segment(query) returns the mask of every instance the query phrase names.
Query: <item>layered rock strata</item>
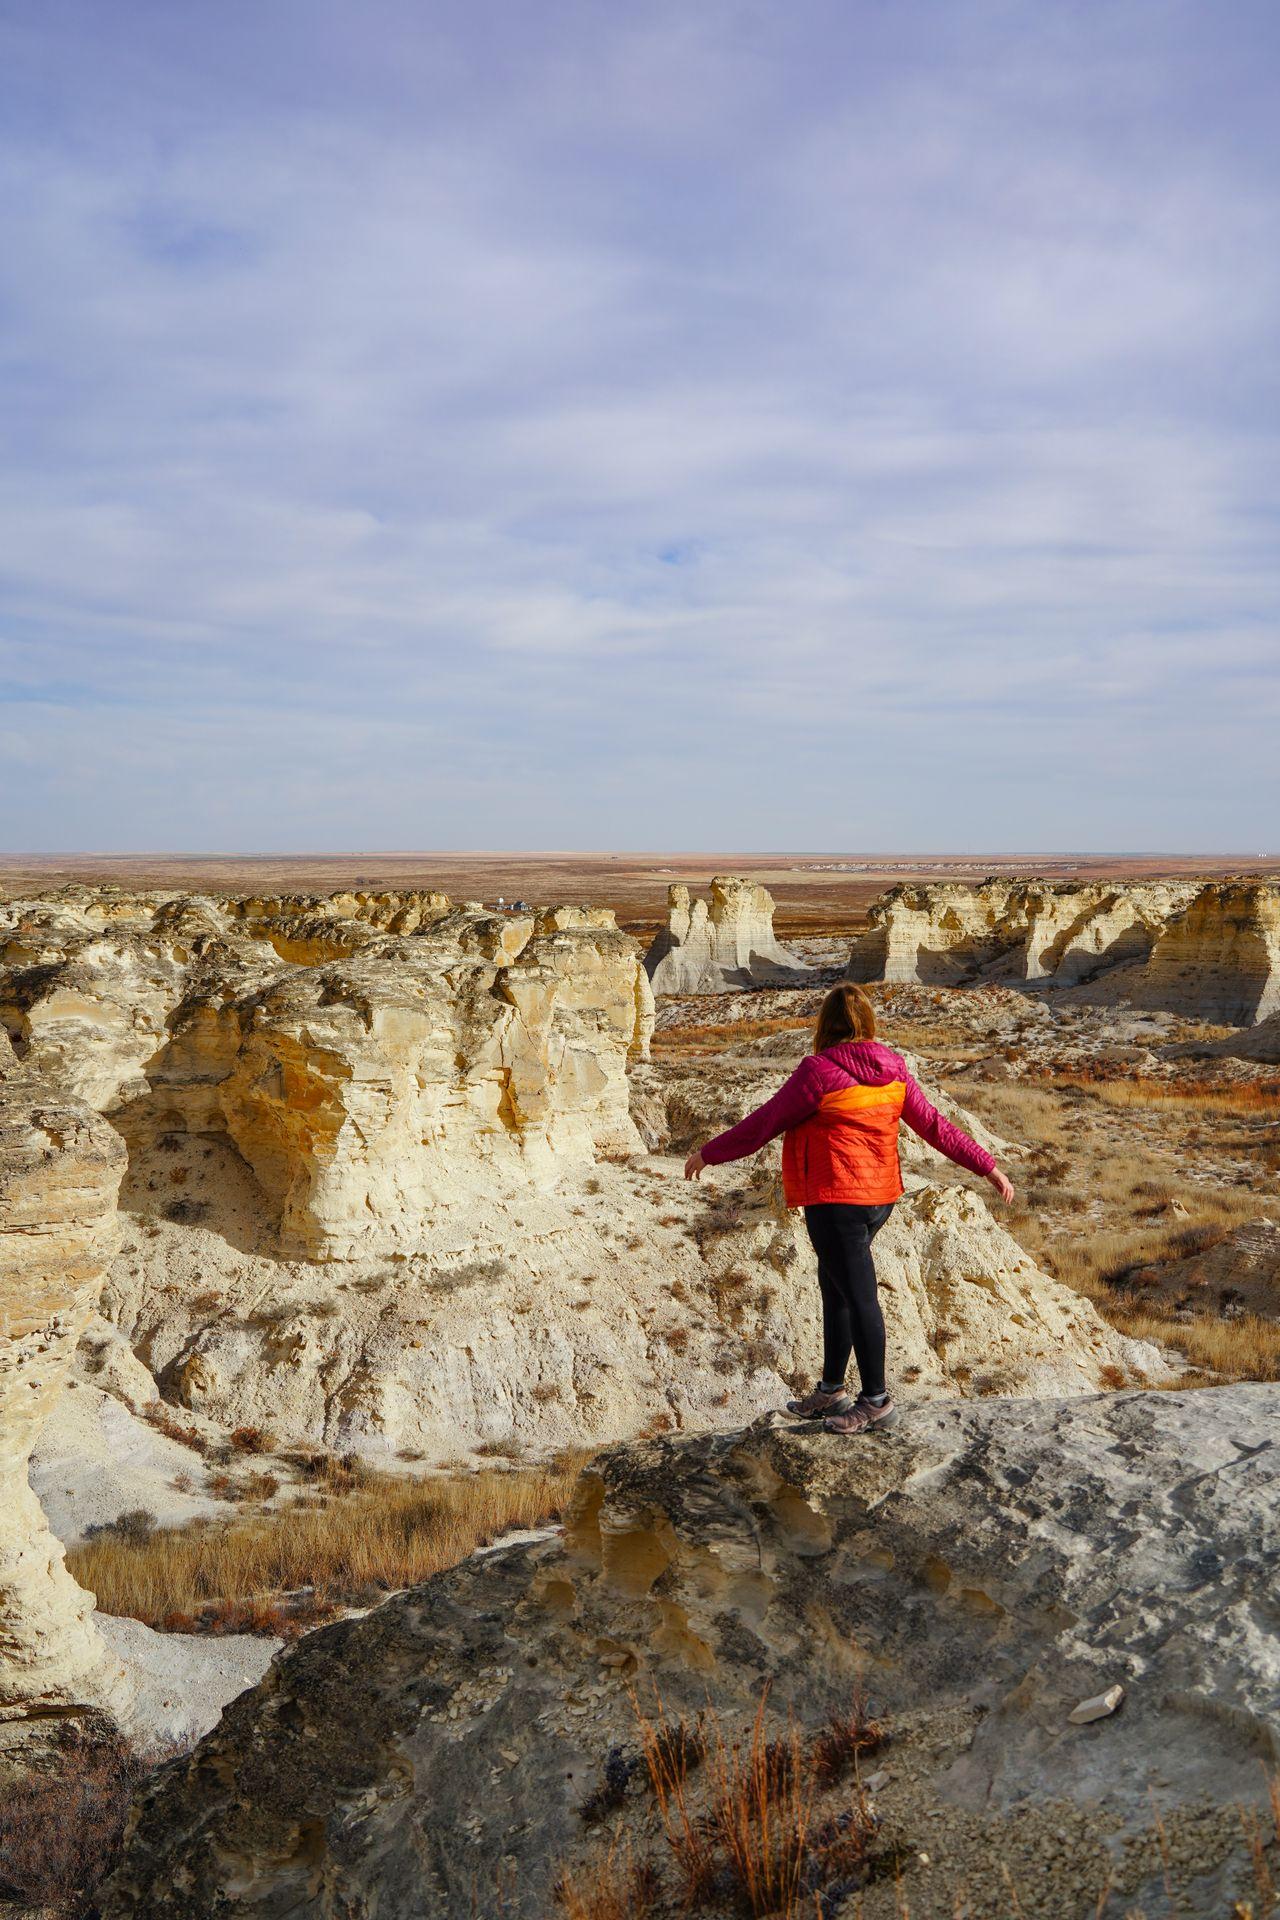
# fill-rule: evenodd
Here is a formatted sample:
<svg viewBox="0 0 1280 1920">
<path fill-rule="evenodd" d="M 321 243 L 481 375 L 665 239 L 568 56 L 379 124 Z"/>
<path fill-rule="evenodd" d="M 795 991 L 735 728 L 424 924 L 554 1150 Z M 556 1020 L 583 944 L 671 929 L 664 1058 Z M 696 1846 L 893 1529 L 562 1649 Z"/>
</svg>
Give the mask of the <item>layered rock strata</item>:
<svg viewBox="0 0 1280 1920">
<path fill-rule="evenodd" d="M 133 1147 L 166 1133 L 199 1132 L 233 1142 L 276 1211 L 283 1248 L 316 1257 L 411 1244 L 427 1211 L 495 1187 L 546 1182 L 565 1166 L 639 1147 L 627 1104 L 626 1063 L 647 1053 L 654 1003 L 635 945 L 603 910 L 566 907 L 517 917 L 455 907 L 436 894 L 224 902 L 183 898 L 146 902 L 132 921 L 90 913 L 84 900 L 20 904 L 0 942 L 0 1022 L 21 1059 L 111 1116 Z"/>
<path fill-rule="evenodd" d="M 774 901 L 766 889 L 742 877 L 718 876 L 712 880 L 710 901 L 692 900 L 687 886 L 675 883 L 668 889 L 668 926 L 655 938 L 644 961 L 655 994 L 705 994 L 735 988 L 802 983 L 810 970 L 775 939 L 773 928 Z"/>
<path fill-rule="evenodd" d="M 105 1121 L 30 1072 L 14 1068 L 0 1076 L 0 1720 L 37 1720 L 85 1705 L 121 1712 L 129 1699 L 124 1670 L 97 1633 L 92 1620 L 93 1599 L 74 1584 L 27 1479 L 27 1459 L 68 1378 L 78 1341 L 95 1308 L 113 1235 L 116 1193 L 125 1162 L 124 1147 Z"/>
<path fill-rule="evenodd" d="M 871 1775 L 878 1868 L 854 1893 L 867 1920 L 1010 1911 L 1084 1920 L 1105 1905 L 1215 1919 L 1257 1892 L 1251 1832 L 1270 1832 L 1266 1772 L 1276 1764 L 1280 1673 L 1268 1624 L 1280 1565 L 1280 1465 L 1268 1441 L 1280 1389 L 1248 1385 L 1205 1392 L 918 1408 L 898 1436 L 858 1443 L 762 1423 L 740 1434 L 628 1447 L 597 1460 L 584 1474 L 562 1535 L 493 1551 L 293 1648 L 197 1749 L 146 1787 L 103 1909 L 108 1920 L 297 1920 L 341 1913 L 404 1920 L 489 1910 L 544 1920 L 563 1867 L 636 1856 L 653 1861 L 661 1914 L 681 1909 L 639 1758 L 636 1701 L 672 1728 L 711 1709 L 730 1740 L 749 1724 L 767 1687 L 771 1723 L 813 1734 L 863 1686 L 891 1733 Z M 586 1816 L 615 1749 L 607 1831 Z M 1079 1725 L 1079 1705 L 1107 1694 L 1120 1710 Z"/>
<path fill-rule="evenodd" d="M 847 976 L 860 981 L 907 981 L 946 986 L 1001 982 L 1074 987 L 1100 983 L 1140 1006 L 1237 1026 L 1261 1022 L 1280 1009 L 1280 887 L 1265 882 L 1161 883 L 1075 886 L 989 881 L 973 887 L 950 883 L 894 887 L 871 906 L 868 931 L 854 941 Z"/>
<path fill-rule="evenodd" d="M 1266 883 L 1222 883 L 1203 886 L 1180 914 L 1173 916 L 1162 929 L 1131 994 L 1137 1004 L 1166 1009 L 1208 1021 L 1241 1026 L 1259 1024 L 1280 1011 L 1280 887 Z"/>
<path fill-rule="evenodd" d="M 1166 922 L 1196 895 L 1196 883 L 1153 883 L 1128 886 L 1033 883 L 990 880 L 974 886 L 948 882 L 896 886 L 871 905 L 868 930 L 853 943 L 847 977 L 860 982 L 891 981 L 960 986 L 980 982 L 1050 982 L 1059 985 L 1081 984 L 1113 969 L 1145 962 Z"/>
</svg>

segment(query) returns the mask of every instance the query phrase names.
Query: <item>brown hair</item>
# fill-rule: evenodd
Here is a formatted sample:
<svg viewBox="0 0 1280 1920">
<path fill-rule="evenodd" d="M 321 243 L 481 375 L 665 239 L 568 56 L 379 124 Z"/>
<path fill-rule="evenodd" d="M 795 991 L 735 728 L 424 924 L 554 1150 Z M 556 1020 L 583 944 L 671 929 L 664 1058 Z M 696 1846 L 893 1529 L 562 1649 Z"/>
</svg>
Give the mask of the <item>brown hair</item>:
<svg viewBox="0 0 1280 1920">
<path fill-rule="evenodd" d="M 844 1041 L 873 1040 L 876 1030 L 875 1012 L 871 1001 L 861 987 L 844 981 L 827 994 L 820 1008 L 814 1034 L 812 1051 L 817 1054 Z"/>
</svg>

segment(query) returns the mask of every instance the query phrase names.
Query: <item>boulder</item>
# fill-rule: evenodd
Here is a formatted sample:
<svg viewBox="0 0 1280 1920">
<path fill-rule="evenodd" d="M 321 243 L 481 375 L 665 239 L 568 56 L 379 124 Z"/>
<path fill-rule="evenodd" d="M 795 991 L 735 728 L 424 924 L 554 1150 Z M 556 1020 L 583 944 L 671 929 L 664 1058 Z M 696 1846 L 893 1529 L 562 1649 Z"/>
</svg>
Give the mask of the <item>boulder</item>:
<svg viewBox="0 0 1280 1920">
<path fill-rule="evenodd" d="M 498 1548 L 284 1652 L 264 1682 L 232 1703 L 208 1739 L 145 1786 L 102 1911 L 111 1920 L 302 1920 L 338 1914 L 421 1920 L 485 1911 L 545 1920 L 564 1867 L 651 1863 L 660 1895 L 646 1911 L 678 1913 L 672 1862 L 645 1781 L 636 1711 L 661 1715 L 670 1739 L 709 1710 L 724 1741 L 745 1738 L 756 1713 L 804 1750 L 863 1690 L 889 1739 L 862 1775 L 874 1803 L 871 1870 L 833 1887 L 809 1883 L 824 1910 L 937 1920 L 961 1910 L 1086 1920 L 1105 1905 L 1215 1920 L 1258 1892 L 1255 1843 L 1272 1832 L 1266 1777 L 1279 1758 L 1280 1668 L 1269 1623 L 1280 1565 L 1280 1464 L 1268 1438 L 1280 1408 L 1280 1387 L 1263 1385 L 1040 1402 L 943 1403 L 913 1410 L 895 1435 L 852 1442 L 763 1420 L 741 1433 L 621 1447 L 585 1470 L 562 1534 Z M 819 1802 L 824 1819 L 860 1803 L 852 1781 Z M 688 1780 L 694 1814 L 706 1790 L 693 1760 Z M 1101 1698 L 1115 1706 L 1082 1723 L 1081 1706 Z"/>
<path fill-rule="evenodd" d="M 668 890 L 669 925 L 654 940 L 644 961 L 654 994 L 711 994 L 733 988 L 804 984 L 810 970 L 776 940 L 773 930 L 774 901 L 766 889 L 744 878 L 719 876 L 712 880 L 710 901 L 692 900 L 687 886 L 673 883 Z"/>
</svg>

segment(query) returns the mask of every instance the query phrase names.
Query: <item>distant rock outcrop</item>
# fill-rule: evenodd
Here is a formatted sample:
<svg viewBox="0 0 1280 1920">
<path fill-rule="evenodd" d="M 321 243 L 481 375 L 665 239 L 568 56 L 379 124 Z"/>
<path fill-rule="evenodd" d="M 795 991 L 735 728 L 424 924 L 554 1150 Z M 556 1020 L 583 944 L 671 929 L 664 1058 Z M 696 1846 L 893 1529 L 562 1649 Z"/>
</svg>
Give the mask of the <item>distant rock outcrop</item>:
<svg viewBox="0 0 1280 1920">
<path fill-rule="evenodd" d="M 1208 1021 L 1241 1026 L 1253 1025 L 1280 1011 L 1280 887 L 1270 882 L 1225 882 L 1203 885 L 1181 913 L 1170 918 L 1156 940 L 1148 962 L 1132 989 L 1136 1004 L 1165 1009 Z"/>
<path fill-rule="evenodd" d="M 868 931 L 854 942 L 847 977 L 860 982 L 893 981 L 938 985 L 1050 981 L 1063 986 L 1087 981 L 1113 968 L 1145 961 L 1168 917 L 1195 895 L 1196 883 L 1157 883 L 1134 885 L 1036 883 L 990 880 L 974 886 L 950 882 L 895 886 L 870 906 Z"/>
<path fill-rule="evenodd" d="M 1267 1439 L 1280 1407 L 1280 1388 L 1263 1385 L 1038 1403 L 943 1404 L 913 1411 L 896 1436 L 856 1443 L 763 1422 L 742 1433 L 627 1446 L 585 1471 L 562 1535 L 497 1549 L 290 1649 L 190 1757 L 162 1770 L 145 1789 L 102 1909 L 106 1920 L 318 1920 L 339 1914 L 434 1920 L 494 1909 L 516 1920 L 546 1920 L 564 1867 L 645 1860 L 661 1893 L 645 1911 L 681 1912 L 673 1861 L 647 1789 L 635 1711 L 660 1701 L 669 1743 L 709 1707 L 728 1740 L 743 1736 L 767 1691 L 769 1725 L 809 1740 L 865 1686 L 891 1740 L 861 1771 L 877 1817 L 870 1842 L 880 1870 L 835 1888 L 822 1910 L 887 1914 L 1015 1911 L 1084 1920 L 1106 1906 L 1215 1920 L 1253 1897 L 1271 1823 L 1266 1779 L 1277 1758 L 1280 1680 L 1269 1623 L 1280 1573 L 1280 1457 Z M 691 1804 L 704 1790 L 695 1755 L 687 1761 Z M 826 1817 L 858 1800 L 849 1781 Z"/>
<path fill-rule="evenodd" d="M 1020 983 L 1083 987 L 1095 982 L 1141 1006 L 1242 1026 L 1260 1021 L 1280 1007 L 1280 888 L 1268 882 L 1144 882 L 1127 885 L 1026 883 L 992 880 L 973 887 L 950 882 L 893 888 L 871 905 L 868 931 L 854 942 L 847 977 L 861 981 L 909 981 L 938 985 Z"/>
<path fill-rule="evenodd" d="M 774 902 L 767 889 L 744 878 L 719 875 L 712 880 L 710 901 L 692 900 L 687 886 L 673 883 L 668 890 L 669 926 L 656 937 L 644 961 L 654 994 L 702 994 L 740 988 L 804 983 L 809 969 L 777 941 L 773 929 Z"/>
<path fill-rule="evenodd" d="M 129 1692 L 123 1665 L 108 1649 L 92 1622 L 93 1599 L 73 1582 L 26 1477 L 29 1454 L 71 1370 L 78 1341 L 96 1306 L 114 1236 L 115 1197 L 125 1162 L 124 1146 L 104 1120 L 33 1073 L 12 1066 L 0 1075 L 0 1720 L 45 1720 L 78 1706 L 123 1710 Z"/>
</svg>

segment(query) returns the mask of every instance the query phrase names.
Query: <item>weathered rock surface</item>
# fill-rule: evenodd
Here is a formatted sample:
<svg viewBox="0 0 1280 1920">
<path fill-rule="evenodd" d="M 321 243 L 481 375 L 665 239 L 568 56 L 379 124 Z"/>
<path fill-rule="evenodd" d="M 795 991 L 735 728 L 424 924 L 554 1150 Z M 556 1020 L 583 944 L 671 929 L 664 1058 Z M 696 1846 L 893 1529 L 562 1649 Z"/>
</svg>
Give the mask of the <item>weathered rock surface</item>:
<svg viewBox="0 0 1280 1920">
<path fill-rule="evenodd" d="M 1245 1223 L 1186 1256 L 1135 1270 L 1130 1284 L 1144 1291 L 1150 1289 L 1170 1303 L 1178 1314 L 1231 1319 L 1247 1313 L 1266 1319 L 1280 1318 L 1280 1227 L 1266 1218 Z"/>
<path fill-rule="evenodd" d="M 683 1181 L 680 1156 L 642 1155 L 564 1180 L 554 1192 L 482 1197 L 427 1224 L 417 1249 L 399 1259 L 361 1256 L 322 1264 L 253 1251 L 254 1194 L 234 1182 L 235 1155 L 183 1136 L 137 1164 L 155 1196 L 126 1187 L 129 1233 L 108 1283 L 104 1307 L 173 1401 L 222 1428 L 246 1425 L 378 1459 L 406 1451 L 437 1461 L 496 1444 L 529 1451 L 625 1438 L 655 1421 L 679 1427 L 736 1424 L 786 1399 L 791 1376 L 810 1378 L 818 1357 L 815 1264 L 800 1218 L 782 1208 L 776 1171 L 765 1158 L 694 1184 Z M 1111 1330 L 1090 1303 L 1041 1272 L 969 1187 L 946 1185 L 947 1163 L 918 1147 L 912 1189 L 876 1242 L 896 1378 L 928 1393 L 1091 1391 L 1104 1381 L 1165 1379 L 1158 1351 Z M 131 1209 L 150 1202 L 144 1230 Z"/>
<path fill-rule="evenodd" d="M 668 890 L 669 926 L 656 937 L 644 961 L 654 994 L 712 994 L 730 988 L 803 983 L 810 969 L 777 941 L 773 931 L 774 900 L 765 888 L 741 877 L 718 876 L 712 880 L 710 902 L 691 899 L 688 887 L 674 883 Z"/>
<path fill-rule="evenodd" d="M 853 943 L 847 977 L 859 981 L 902 981 L 936 985 L 964 985 L 988 981 L 1084 983 L 1116 968 L 1145 963 L 1167 921 L 1197 894 L 1198 882 L 1077 885 L 990 880 L 975 886 L 949 882 L 896 886 L 871 905 L 868 931 Z"/>
<path fill-rule="evenodd" d="M 1239 1058 L 1250 1059 L 1265 1063 L 1280 1063 L 1280 1013 L 1267 1016 L 1248 1032 L 1217 1043 L 1206 1051 Z"/>
<path fill-rule="evenodd" d="M 737 1424 L 780 1402 L 815 1363 L 814 1261 L 801 1225 L 782 1208 L 770 1159 L 690 1188 L 679 1174 L 691 1122 L 710 1132 L 770 1093 L 804 1042 L 790 1032 L 716 1071 L 644 1068 L 653 1010 L 647 975 L 610 913 L 580 907 L 506 916 L 405 895 L 225 902 L 178 896 L 138 903 L 82 895 L 11 906 L 8 1018 L 19 1049 L 50 1079 L 91 1090 L 130 1147 L 122 1204 L 128 1229 L 102 1301 L 115 1334 L 99 1325 L 81 1353 L 84 1380 L 136 1411 L 157 1392 L 217 1429 L 258 1426 L 285 1443 L 313 1442 L 385 1461 L 401 1453 L 439 1462 L 497 1445 L 534 1450 L 622 1439 L 655 1422 L 678 1427 Z M 977 1199 L 945 1191 L 946 1164 L 904 1134 L 907 1181 L 945 1184 L 904 1204 L 879 1242 L 897 1378 L 926 1393 L 1092 1391 L 1104 1379 L 1161 1380 L 1160 1355 L 1111 1331 L 1089 1305 L 1039 1272 Z M 127 1450 L 134 1487 L 154 1476 L 157 1442 L 88 1397 L 79 1412 L 67 1512 L 109 1516 L 103 1434 Z"/>
<path fill-rule="evenodd" d="M 1116 1911 L 1164 1910 L 1216 1920 L 1256 1889 L 1241 1809 L 1266 1803 L 1265 1769 L 1279 1758 L 1280 1662 L 1272 1615 L 1280 1562 L 1280 1459 L 1272 1442 L 1280 1388 L 1254 1385 L 1195 1393 L 917 1407 L 895 1436 L 860 1443 L 759 1424 L 744 1433 L 622 1448 L 586 1470 L 563 1536 L 491 1552 L 289 1651 L 190 1757 L 164 1770 L 141 1795 L 122 1865 L 107 1888 L 106 1920 L 410 1919 L 489 1911 L 545 1920 L 560 1862 L 607 1854 L 613 1836 L 592 1833 L 579 1812 L 611 1745 L 635 1753 L 634 1697 L 651 1710 L 655 1687 L 669 1724 L 711 1705 L 730 1734 L 752 1716 L 767 1684 L 771 1714 L 811 1729 L 843 1709 L 861 1677 L 893 1737 L 875 1764 L 885 1874 L 836 1911 L 882 1920 L 908 1906 L 919 1920 L 1009 1913 L 1009 1884 L 1027 1920 L 1080 1920 L 1095 1914 L 1109 1884 Z M 615 1827 L 664 1867 L 642 1786 L 622 1792 Z M 1118 1684 L 1126 1690 L 1120 1711 L 1086 1726 L 1070 1723 L 1074 1708 Z"/>
<path fill-rule="evenodd" d="M 317 1258 L 415 1245 L 427 1213 L 485 1192 L 548 1182 L 569 1166 L 639 1146 L 627 1104 L 626 1062 L 646 1055 L 654 1005 L 636 946 L 603 910 L 567 907 L 517 917 L 454 908 L 440 895 L 364 895 L 224 902 L 181 897 L 142 901 L 132 919 L 77 896 L 48 903 L 11 903 L 0 947 L 0 1021 L 23 1062 L 110 1115 L 134 1150 L 164 1134 L 193 1133 L 230 1140 L 255 1176 L 286 1249 Z"/>
<path fill-rule="evenodd" d="M 96 1304 L 113 1233 L 116 1192 L 125 1163 L 124 1148 L 107 1123 L 33 1073 L 17 1069 L 0 1078 L 0 1719 L 38 1719 L 81 1705 L 123 1710 L 129 1695 L 124 1671 L 91 1623 L 92 1598 L 75 1586 L 27 1478 L 27 1459 L 70 1371 L 78 1342 Z"/>
<path fill-rule="evenodd" d="M 1280 886 L 1256 883 L 1217 883 L 1203 886 L 1185 909 L 1167 922 L 1155 943 L 1149 961 L 1135 983 L 1132 996 L 1138 1004 L 1164 1008 L 1210 1021 L 1249 1027 L 1280 1011 Z"/>
</svg>

